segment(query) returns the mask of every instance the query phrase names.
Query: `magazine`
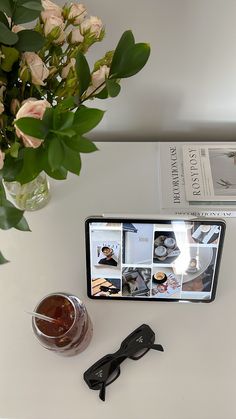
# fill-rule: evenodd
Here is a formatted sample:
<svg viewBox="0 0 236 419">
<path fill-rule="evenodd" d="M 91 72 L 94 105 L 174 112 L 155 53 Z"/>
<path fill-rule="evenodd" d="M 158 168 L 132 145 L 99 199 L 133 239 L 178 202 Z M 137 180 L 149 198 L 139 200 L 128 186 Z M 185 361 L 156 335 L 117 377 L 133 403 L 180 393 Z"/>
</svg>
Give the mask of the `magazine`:
<svg viewBox="0 0 236 419">
<path fill-rule="evenodd" d="M 209 145 L 197 145 L 193 144 L 183 146 L 183 163 L 185 184 L 186 198 L 189 201 L 215 201 L 220 202 L 225 201 L 229 202 L 236 201 L 236 146 L 217 145 L 213 144 Z"/>
<path fill-rule="evenodd" d="M 226 153 L 233 153 L 235 149 L 235 161 L 236 159 L 236 143 L 225 144 L 219 143 L 212 143 L 208 144 L 204 143 L 189 143 L 177 142 L 175 143 L 160 143 L 158 151 L 158 176 L 160 196 L 160 212 L 167 214 L 202 216 L 215 217 L 236 217 L 236 189 L 235 195 L 231 194 L 229 199 L 222 199 L 222 196 L 229 198 L 229 195 L 225 191 L 227 187 L 223 187 L 224 183 L 220 179 L 230 182 L 232 185 L 229 189 L 233 193 L 233 176 L 229 178 L 220 174 L 219 181 L 223 184 L 218 186 L 224 190 L 224 195 L 218 195 L 214 192 L 215 200 L 209 199 L 209 195 L 201 193 L 200 200 L 196 199 L 197 194 L 193 200 L 193 189 L 189 180 L 188 165 L 185 161 L 186 153 L 195 148 L 198 152 L 196 160 L 199 165 L 199 154 L 201 150 L 206 150 L 209 157 L 209 150 L 220 150 L 216 152 L 224 157 Z M 218 179 L 213 170 L 209 175 L 212 182 L 217 185 Z M 227 159 L 234 159 L 233 155 L 229 154 L 233 157 L 227 157 Z M 236 164 L 235 167 L 235 180 L 236 178 Z M 213 155 L 217 153 L 213 151 Z M 212 190 L 214 191 L 214 185 Z"/>
</svg>

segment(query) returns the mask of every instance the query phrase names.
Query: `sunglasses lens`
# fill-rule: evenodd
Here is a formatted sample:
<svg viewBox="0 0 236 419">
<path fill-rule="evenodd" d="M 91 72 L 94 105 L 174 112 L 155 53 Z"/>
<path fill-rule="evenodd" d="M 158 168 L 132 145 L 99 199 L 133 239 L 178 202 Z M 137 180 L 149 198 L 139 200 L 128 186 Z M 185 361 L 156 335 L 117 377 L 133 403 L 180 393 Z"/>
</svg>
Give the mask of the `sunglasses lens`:
<svg viewBox="0 0 236 419">
<path fill-rule="evenodd" d="M 137 360 L 144 356 L 149 350 L 149 348 L 141 348 L 136 351 L 138 352 L 136 352 L 129 357 L 130 358 L 134 360 Z"/>
<path fill-rule="evenodd" d="M 118 366 L 114 371 L 113 370 L 109 376 L 106 381 L 106 385 L 109 385 L 110 384 L 118 378 L 120 374 L 120 369 Z"/>
</svg>

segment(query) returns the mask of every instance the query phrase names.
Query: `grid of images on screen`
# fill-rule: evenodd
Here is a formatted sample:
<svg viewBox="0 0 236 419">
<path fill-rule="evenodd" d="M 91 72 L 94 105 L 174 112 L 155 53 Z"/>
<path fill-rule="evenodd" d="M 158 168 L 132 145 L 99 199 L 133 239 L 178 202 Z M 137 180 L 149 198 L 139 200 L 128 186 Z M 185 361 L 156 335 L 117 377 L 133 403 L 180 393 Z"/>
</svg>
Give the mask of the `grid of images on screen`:
<svg viewBox="0 0 236 419">
<path fill-rule="evenodd" d="M 91 294 L 96 297 L 120 297 L 166 299 L 210 299 L 211 295 L 220 233 L 219 225 L 202 224 L 198 222 L 173 221 L 166 224 L 98 222 L 90 224 L 91 282 Z"/>
</svg>

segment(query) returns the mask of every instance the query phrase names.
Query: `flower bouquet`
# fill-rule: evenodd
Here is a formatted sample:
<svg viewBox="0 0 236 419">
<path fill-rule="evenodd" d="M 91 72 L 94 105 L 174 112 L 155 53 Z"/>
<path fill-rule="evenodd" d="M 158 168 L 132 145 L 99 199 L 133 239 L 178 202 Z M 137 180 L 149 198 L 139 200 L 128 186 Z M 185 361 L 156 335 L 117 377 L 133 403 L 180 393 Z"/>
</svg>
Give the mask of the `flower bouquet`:
<svg viewBox="0 0 236 419">
<path fill-rule="evenodd" d="M 30 229 L 23 215 L 23 208 L 16 207 L 7 198 L 5 185 L 14 182 L 24 185 L 34 180 L 43 172 L 54 179 L 65 180 L 69 171 L 79 176 L 81 168 L 81 153 L 89 153 L 95 151 L 96 147 L 85 135 L 95 127 L 102 119 L 104 111 L 85 106 L 85 102 L 94 98 L 104 99 L 117 96 L 120 91 L 120 79 L 131 77 L 140 71 L 147 62 L 150 52 L 149 44 L 136 43 L 131 30 L 124 32 L 115 50 L 108 52 L 90 68 L 85 54 L 94 43 L 102 41 L 105 34 L 105 29 L 100 19 L 94 16 L 88 17 L 86 8 L 82 4 L 72 3 L 61 7 L 48 0 L 0 0 L 0 228 L 5 230 L 13 227 L 23 231 Z M 26 29 L 23 24 L 34 21 L 33 29 Z M 0 263 L 4 263 L 5 259 L 0 252 Z"/>
</svg>

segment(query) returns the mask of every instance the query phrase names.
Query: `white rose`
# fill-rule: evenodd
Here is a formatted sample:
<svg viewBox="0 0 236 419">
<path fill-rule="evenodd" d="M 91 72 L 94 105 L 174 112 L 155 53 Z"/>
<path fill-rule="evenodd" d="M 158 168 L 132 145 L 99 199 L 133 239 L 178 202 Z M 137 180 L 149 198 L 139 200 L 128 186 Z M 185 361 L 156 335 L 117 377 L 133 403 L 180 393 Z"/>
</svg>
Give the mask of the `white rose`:
<svg viewBox="0 0 236 419">
<path fill-rule="evenodd" d="M 84 20 L 81 24 L 81 33 L 84 34 L 87 32 L 89 32 L 95 36 L 96 38 L 100 38 L 99 37 L 103 28 L 103 26 L 102 22 L 98 17 L 92 16 L 88 19 Z"/>
<path fill-rule="evenodd" d="M 5 153 L 1 151 L 1 148 L 0 151 L 0 171 L 3 167 L 4 163 Z"/>
<path fill-rule="evenodd" d="M 45 10 L 41 12 L 41 17 L 44 23 L 49 17 L 57 17 L 62 18 L 62 9 L 57 5 L 49 0 L 42 0 L 42 5 L 44 9 Z"/>
<path fill-rule="evenodd" d="M 68 20 L 73 21 L 71 22 L 75 25 L 81 24 L 87 15 L 87 12 L 85 6 L 82 4 L 78 4 L 74 3 L 76 4 L 71 4 L 68 17 Z"/>
<path fill-rule="evenodd" d="M 65 35 L 64 31 L 65 25 L 62 19 L 58 17 L 52 16 L 48 18 L 47 18 L 45 22 L 44 29 L 44 33 L 47 38 L 48 35 L 52 36 L 54 40 L 52 41 L 56 44 L 60 44 L 64 42 L 65 40 Z"/>
<path fill-rule="evenodd" d="M 97 89 L 101 84 L 105 82 L 105 80 L 109 75 L 110 68 L 108 66 L 104 65 L 103 65 L 98 70 L 93 73 L 91 78 L 92 84 L 87 90 L 86 95 L 87 96 L 88 96 L 93 93 L 92 92 L 96 90 L 95 94 L 97 94 L 101 91 L 103 90 L 104 86 L 102 86 L 98 89 Z"/>
<path fill-rule="evenodd" d="M 0 104 L 0 115 L 3 113 L 5 108 L 4 107 L 3 103 L 1 101 Z"/>
<path fill-rule="evenodd" d="M 70 70 L 71 69 L 75 69 L 76 60 L 75 58 L 71 58 L 70 62 L 64 67 L 63 67 L 61 75 L 62 79 L 66 79 L 68 77 Z"/>
<path fill-rule="evenodd" d="M 83 42 L 84 38 L 84 37 L 81 33 L 79 28 L 76 28 L 72 30 L 69 35 L 68 38 L 69 43 L 74 44 L 78 44 Z"/>
<path fill-rule="evenodd" d="M 32 98 L 33 99 L 27 100 L 26 100 L 19 110 L 16 115 L 15 121 L 21 118 L 25 117 L 29 117 L 42 120 L 45 110 L 51 106 L 47 100 L 36 100 Z M 28 135 L 24 133 L 18 128 L 16 126 L 16 135 L 23 140 L 25 147 L 28 147 L 37 148 L 41 145 L 42 141 L 42 140 L 39 139 Z"/>
<path fill-rule="evenodd" d="M 45 86 L 44 80 L 49 76 L 49 71 L 44 63 L 41 59 L 36 53 L 32 52 L 25 52 L 27 53 L 23 53 L 23 58 L 31 73 L 32 81 L 32 83 L 36 85 Z"/>
</svg>

